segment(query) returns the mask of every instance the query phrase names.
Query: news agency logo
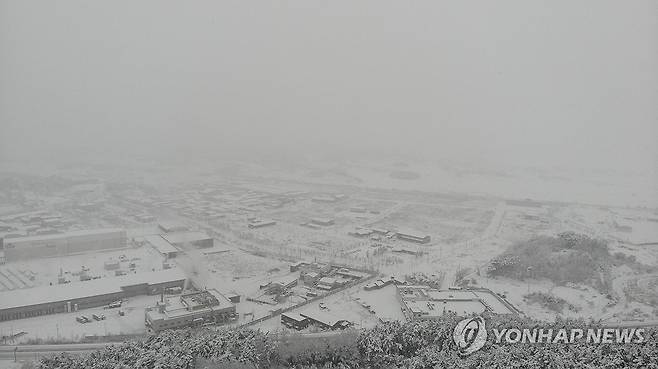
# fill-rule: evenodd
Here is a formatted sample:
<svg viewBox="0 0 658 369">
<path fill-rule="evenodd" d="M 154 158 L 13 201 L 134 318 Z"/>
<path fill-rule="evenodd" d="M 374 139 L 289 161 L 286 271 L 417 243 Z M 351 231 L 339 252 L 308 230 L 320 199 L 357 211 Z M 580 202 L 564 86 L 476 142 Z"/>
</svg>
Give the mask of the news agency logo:
<svg viewBox="0 0 658 369">
<path fill-rule="evenodd" d="M 453 334 L 453 340 L 458 348 L 458 353 L 462 356 L 467 356 L 479 350 L 485 345 L 487 338 L 486 324 L 484 319 L 479 316 L 467 318 L 460 321 L 455 327 Z"/>
<path fill-rule="evenodd" d="M 563 328 L 501 328 L 493 328 L 493 342 L 497 344 L 572 344 L 582 342 L 588 344 L 640 344 L 646 341 L 646 333 L 644 328 L 573 328 L 569 329 Z M 465 318 L 456 324 L 453 333 L 453 340 L 456 345 L 461 356 L 467 356 L 481 349 L 487 341 L 487 333 L 485 320 L 480 316 Z"/>
</svg>

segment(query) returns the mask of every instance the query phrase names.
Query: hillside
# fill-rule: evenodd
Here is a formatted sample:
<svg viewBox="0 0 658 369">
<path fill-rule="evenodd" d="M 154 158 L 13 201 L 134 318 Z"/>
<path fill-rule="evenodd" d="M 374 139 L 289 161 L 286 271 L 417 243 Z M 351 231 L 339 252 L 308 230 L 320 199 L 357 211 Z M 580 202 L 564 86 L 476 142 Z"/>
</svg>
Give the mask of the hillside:
<svg viewBox="0 0 658 369">
<path fill-rule="evenodd" d="M 603 241 L 590 238 L 586 236 L 573 233 L 562 233 L 554 237 L 543 236 L 515 244 L 499 256 L 492 260 L 488 271 L 490 276 L 503 276 L 522 280 L 528 278 L 546 278 L 558 284 L 569 282 L 589 285 L 604 293 L 610 289 L 609 270 L 615 261 L 609 252 L 607 244 Z"/>
<path fill-rule="evenodd" d="M 73 369 L 104 368 L 282 368 L 503 368 L 513 367 L 532 368 L 538 367 L 555 368 L 573 367 L 586 368 L 603 368 L 634 367 L 657 368 L 658 336 L 656 329 L 648 329 L 643 343 L 621 344 L 617 343 L 603 344 L 496 344 L 493 338 L 492 328 L 527 327 L 557 328 L 594 327 L 583 321 L 559 321 L 549 325 L 524 318 L 513 318 L 497 316 L 487 318 L 488 340 L 482 349 L 465 358 L 460 357 L 452 340 L 452 330 L 460 319 L 455 316 L 446 316 L 433 322 L 387 323 L 370 330 L 342 332 L 333 336 L 307 338 L 297 335 L 267 335 L 253 330 L 184 330 L 168 331 L 142 342 L 130 342 L 81 356 L 64 354 L 41 360 L 36 366 L 40 368 L 69 368 Z"/>
</svg>

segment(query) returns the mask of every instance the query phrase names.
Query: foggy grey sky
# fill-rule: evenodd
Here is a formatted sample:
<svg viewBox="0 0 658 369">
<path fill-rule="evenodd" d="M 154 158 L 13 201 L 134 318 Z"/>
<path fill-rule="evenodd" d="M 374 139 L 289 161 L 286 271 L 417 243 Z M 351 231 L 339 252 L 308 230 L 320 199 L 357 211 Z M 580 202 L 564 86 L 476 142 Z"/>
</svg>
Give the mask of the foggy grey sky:
<svg viewBox="0 0 658 369">
<path fill-rule="evenodd" d="M 658 8 L 655 1 L 391 1 L 285 1 L 263 2 L 227 1 L 188 2 L 160 1 L 0 1 L 0 158 L 15 159 L 27 155 L 48 160 L 56 154 L 93 155 L 167 154 L 211 151 L 220 153 L 253 151 L 267 155 L 270 151 L 307 152 L 383 152 L 461 158 L 484 162 L 588 166 L 655 170 L 658 158 Z"/>
</svg>

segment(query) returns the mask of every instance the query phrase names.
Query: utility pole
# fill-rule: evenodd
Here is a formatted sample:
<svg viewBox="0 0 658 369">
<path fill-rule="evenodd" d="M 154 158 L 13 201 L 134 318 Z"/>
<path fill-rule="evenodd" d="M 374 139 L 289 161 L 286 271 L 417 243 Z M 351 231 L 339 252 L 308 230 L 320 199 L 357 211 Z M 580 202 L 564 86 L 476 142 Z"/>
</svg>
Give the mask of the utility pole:
<svg viewBox="0 0 658 369">
<path fill-rule="evenodd" d="M 529 266 L 527 268 L 528 273 L 527 286 L 527 294 L 530 294 L 530 275 L 533 267 Z"/>
</svg>

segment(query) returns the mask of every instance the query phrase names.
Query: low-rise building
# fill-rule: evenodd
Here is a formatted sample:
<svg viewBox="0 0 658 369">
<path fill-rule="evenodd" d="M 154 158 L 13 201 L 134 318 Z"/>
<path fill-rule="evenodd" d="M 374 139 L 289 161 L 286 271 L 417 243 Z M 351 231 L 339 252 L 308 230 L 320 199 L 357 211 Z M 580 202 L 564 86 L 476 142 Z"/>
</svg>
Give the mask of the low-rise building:
<svg viewBox="0 0 658 369">
<path fill-rule="evenodd" d="M 177 248 L 167 241 L 160 235 L 151 235 L 144 238 L 150 245 L 162 255 L 168 259 L 174 258 L 178 255 L 179 251 Z"/>
<path fill-rule="evenodd" d="M 307 328 L 310 322 L 308 318 L 303 316 L 298 313 L 287 312 L 281 314 L 281 323 L 285 326 L 292 329 L 301 330 Z"/>
<path fill-rule="evenodd" d="M 400 239 L 412 242 L 421 243 L 428 243 L 431 241 L 431 237 L 429 235 L 423 234 L 419 232 L 411 230 L 404 230 L 396 232 L 397 238 Z"/>
<path fill-rule="evenodd" d="M 322 275 L 328 274 L 331 271 L 332 267 L 330 264 L 327 264 L 314 262 L 312 263 L 307 263 L 299 267 L 303 274 L 303 272 L 314 272 L 318 273 Z"/>
<path fill-rule="evenodd" d="M 171 329 L 209 324 L 222 324 L 228 322 L 236 317 L 235 305 L 227 298 L 216 290 L 213 289 L 184 294 L 173 298 L 162 300 L 155 306 L 147 308 L 145 312 L 145 323 L 148 328 L 155 332 L 161 331 L 165 329 Z"/>
<path fill-rule="evenodd" d="M 229 300 L 230 301 L 235 304 L 240 303 L 241 299 L 241 297 L 238 293 L 234 292 L 232 292 L 226 295 L 226 296 Z"/>
<path fill-rule="evenodd" d="M 276 221 L 270 219 L 266 220 L 258 219 L 253 219 L 255 220 L 251 220 L 248 224 L 248 227 L 251 229 L 259 228 L 276 225 Z"/>
<path fill-rule="evenodd" d="M 362 228 L 359 228 L 347 233 L 351 236 L 358 237 L 367 237 L 374 233 L 373 232 L 371 229 Z"/>
<path fill-rule="evenodd" d="M 312 218 L 310 222 L 312 224 L 314 224 L 320 226 L 330 226 L 335 224 L 335 223 L 334 219 L 328 218 Z"/>
<path fill-rule="evenodd" d="M 419 254 L 419 250 L 412 249 L 407 247 L 395 247 L 390 251 L 397 253 L 402 253 L 412 255 L 417 255 Z"/>
<path fill-rule="evenodd" d="M 306 271 L 302 271 L 300 275 L 302 280 L 305 285 L 315 285 L 321 277 L 319 273 L 311 271 L 307 272 Z"/>
<path fill-rule="evenodd" d="M 313 325 L 325 330 L 332 330 L 343 329 L 348 328 L 351 324 L 348 320 L 338 317 L 326 312 L 318 311 L 306 311 L 299 314 L 300 316 L 308 319 L 308 324 Z"/>
<path fill-rule="evenodd" d="M 208 248 L 213 247 L 214 243 L 214 239 L 206 234 L 206 233 L 198 231 L 189 231 L 185 232 L 169 233 L 161 235 L 161 237 L 172 245 L 179 247 L 194 246 L 200 248 Z"/>
<path fill-rule="evenodd" d="M 389 231 L 385 229 L 379 228 L 372 228 L 372 231 L 377 234 L 382 235 L 386 235 Z"/>
<path fill-rule="evenodd" d="M 338 286 L 337 280 L 335 278 L 327 277 L 321 277 L 317 283 L 317 287 L 321 289 L 328 290 L 330 290 Z"/>
<path fill-rule="evenodd" d="M 298 277 L 285 277 L 280 280 L 271 282 L 264 288 L 267 294 L 280 294 L 285 293 L 289 289 L 297 285 L 298 283 Z"/>
<path fill-rule="evenodd" d="M 297 285 L 298 283 L 298 277 L 296 276 L 288 276 L 276 281 L 280 284 L 285 288 L 291 288 Z"/>
<path fill-rule="evenodd" d="M 303 261 L 299 261 L 290 265 L 290 272 L 294 272 L 298 271 L 303 267 L 310 264 L 310 263 Z"/>
<path fill-rule="evenodd" d="M 365 273 L 356 271 L 346 268 L 340 268 L 334 273 L 345 278 L 356 280 L 369 276 Z"/>
</svg>

